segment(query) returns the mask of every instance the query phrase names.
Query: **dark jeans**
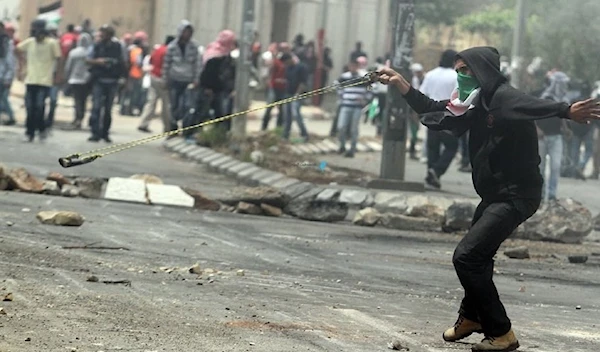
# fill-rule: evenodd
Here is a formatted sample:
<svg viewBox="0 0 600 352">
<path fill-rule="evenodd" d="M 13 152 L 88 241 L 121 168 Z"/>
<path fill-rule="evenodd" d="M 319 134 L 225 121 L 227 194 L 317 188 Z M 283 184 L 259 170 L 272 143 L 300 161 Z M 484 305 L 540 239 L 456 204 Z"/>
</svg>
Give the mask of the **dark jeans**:
<svg viewBox="0 0 600 352">
<path fill-rule="evenodd" d="M 300 100 L 296 100 L 284 105 L 286 109 L 283 136 L 284 139 L 289 139 L 292 125 L 293 121 L 297 123 L 301 136 L 307 139 L 309 136 L 306 128 L 304 122 L 303 117 L 301 113 L 301 109 L 303 102 Z M 289 94 L 286 98 L 292 97 Z"/>
<path fill-rule="evenodd" d="M 26 127 L 26 135 L 30 138 L 34 138 L 36 130 L 42 133 L 46 130 L 45 115 L 45 103 L 50 91 L 50 87 L 37 85 L 26 85 L 26 95 L 25 102 L 27 110 Z"/>
<path fill-rule="evenodd" d="M 178 121 L 183 120 L 187 113 L 190 107 L 189 100 L 189 95 L 187 91 L 187 87 L 189 86 L 190 82 L 170 81 L 168 88 L 170 98 L 171 114 L 172 118 L 171 125 L 171 131 L 176 130 L 178 125 Z"/>
<path fill-rule="evenodd" d="M 480 322 L 486 336 L 497 337 L 504 335 L 511 329 L 511 324 L 493 281 L 494 256 L 502 243 L 508 238 L 519 225 L 534 214 L 540 205 L 540 200 L 519 199 L 505 202 L 481 202 L 476 209 L 470 230 L 459 243 L 454 253 L 453 262 L 456 272 L 465 292 L 459 313 L 469 320 Z"/>
<path fill-rule="evenodd" d="M 3 112 L 7 114 L 8 116 L 8 122 L 13 122 L 15 121 L 14 114 L 12 107 L 9 100 L 10 87 L 7 87 L 3 85 L 0 85 L 0 113 Z"/>
<path fill-rule="evenodd" d="M 269 91 L 267 103 L 269 104 L 285 99 L 286 95 L 285 90 L 279 90 L 270 88 Z M 266 108 L 262 123 L 262 129 L 263 131 L 267 130 L 271 117 L 271 112 L 274 107 L 270 106 Z M 282 127 L 284 119 L 284 105 L 278 105 L 278 113 L 276 125 L 278 127 Z"/>
<path fill-rule="evenodd" d="M 90 84 L 72 84 L 71 87 L 72 94 L 74 101 L 75 106 L 74 109 L 75 114 L 74 119 L 74 123 L 81 123 L 85 116 L 87 99 L 90 93 Z"/>
<path fill-rule="evenodd" d="M 433 169 L 438 177 L 442 176 L 446 172 L 457 152 L 458 148 L 458 138 L 448 133 L 439 131 L 427 130 L 427 147 L 428 169 Z M 442 145 L 444 148 L 442 153 L 441 149 Z"/>
<path fill-rule="evenodd" d="M 469 147 L 468 140 L 469 136 L 467 131 L 467 133 L 465 133 L 459 138 L 459 142 L 461 151 L 461 167 L 466 167 L 470 164 L 470 160 Z"/>
<path fill-rule="evenodd" d="M 90 122 L 93 137 L 102 138 L 108 138 L 110 128 L 112 121 L 112 109 L 114 101 L 118 88 L 117 82 L 112 83 L 94 82 L 92 89 L 93 104 Z"/>
<path fill-rule="evenodd" d="M 52 86 L 49 91 L 49 109 L 48 114 L 46 120 L 46 128 L 49 129 L 53 127 L 53 125 L 55 118 L 55 113 L 57 105 L 58 99 L 59 90 L 60 90 L 58 86 Z"/>
</svg>

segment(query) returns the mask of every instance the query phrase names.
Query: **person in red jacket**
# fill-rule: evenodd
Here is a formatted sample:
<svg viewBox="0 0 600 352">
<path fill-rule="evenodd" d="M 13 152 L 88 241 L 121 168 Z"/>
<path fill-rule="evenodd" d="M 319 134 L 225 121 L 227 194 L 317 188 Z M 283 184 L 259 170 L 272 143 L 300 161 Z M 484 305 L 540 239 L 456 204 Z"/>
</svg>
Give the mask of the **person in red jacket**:
<svg viewBox="0 0 600 352">
<path fill-rule="evenodd" d="M 141 132 L 151 133 L 149 126 L 150 121 L 156 116 L 156 106 L 159 99 L 161 102 L 161 115 L 164 129 L 164 133 L 170 131 L 171 123 L 171 115 L 169 103 L 169 92 L 163 79 L 162 78 L 162 70 L 164 59 L 168 46 L 175 38 L 174 36 L 167 36 L 165 43 L 153 51 L 150 57 L 150 61 L 151 69 L 150 73 L 151 81 L 151 85 L 149 91 L 149 98 L 147 103 L 144 107 L 142 114 L 142 121 L 138 128 Z"/>
<path fill-rule="evenodd" d="M 269 104 L 286 98 L 286 67 L 280 59 L 281 54 L 282 54 L 280 46 L 277 51 L 273 53 L 273 58 L 270 67 L 270 73 L 268 85 L 269 89 L 268 94 L 268 102 Z M 272 106 L 269 106 L 265 111 L 262 123 L 262 130 L 265 131 L 268 127 L 271 118 Z M 277 127 L 282 127 L 283 123 L 283 109 L 280 105 L 278 108 Z"/>
</svg>

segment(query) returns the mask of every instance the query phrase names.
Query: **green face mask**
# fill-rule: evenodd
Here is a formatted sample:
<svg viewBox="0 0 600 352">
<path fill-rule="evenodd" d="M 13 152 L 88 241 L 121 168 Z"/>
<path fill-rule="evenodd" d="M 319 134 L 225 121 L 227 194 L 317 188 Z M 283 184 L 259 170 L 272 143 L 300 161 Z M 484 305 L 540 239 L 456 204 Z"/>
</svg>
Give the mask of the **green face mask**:
<svg viewBox="0 0 600 352">
<path fill-rule="evenodd" d="M 479 83 L 474 76 L 466 75 L 461 73 L 457 73 L 458 88 L 459 98 L 463 102 L 475 89 L 479 88 Z"/>
</svg>

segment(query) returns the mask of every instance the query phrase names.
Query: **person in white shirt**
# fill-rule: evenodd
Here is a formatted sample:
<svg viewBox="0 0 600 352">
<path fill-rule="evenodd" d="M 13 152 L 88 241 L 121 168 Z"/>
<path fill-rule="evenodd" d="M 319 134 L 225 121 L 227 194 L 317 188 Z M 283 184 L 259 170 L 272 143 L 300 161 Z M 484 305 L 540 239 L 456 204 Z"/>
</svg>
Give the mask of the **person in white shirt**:
<svg viewBox="0 0 600 352">
<path fill-rule="evenodd" d="M 448 133 L 441 131 L 434 131 L 428 128 L 427 133 L 427 174 L 425 180 L 426 186 L 436 189 L 441 189 L 440 177 L 446 172 L 457 152 L 459 143 L 458 138 Z M 448 100 L 457 86 L 457 74 L 453 68 L 455 59 L 457 52 L 453 50 L 447 50 L 442 53 L 439 66 L 426 74 L 420 89 L 421 92 L 430 98 L 439 101 Z"/>
</svg>

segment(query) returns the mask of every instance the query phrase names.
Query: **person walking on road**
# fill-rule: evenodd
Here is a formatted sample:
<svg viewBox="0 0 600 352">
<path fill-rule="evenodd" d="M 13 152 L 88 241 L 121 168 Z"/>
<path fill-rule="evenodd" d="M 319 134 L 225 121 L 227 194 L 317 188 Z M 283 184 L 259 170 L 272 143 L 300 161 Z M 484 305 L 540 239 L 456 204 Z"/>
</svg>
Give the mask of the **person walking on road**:
<svg viewBox="0 0 600 352">
<path fill-rule="evenodd" d="M 74 100 L 74 105 L 75 117 L 72 124 L 75 129 L 81 129 L 81 125 L 85 115 L 87 101 L 90 91 L 90 77 L 89 68 L 86 62 L 89 48 L 92 44 L 92 37 L 86 33 L 82 33 L 77 40 L 77 47 L 68 53 L 67 61 L 65 67 L 66 76 L 72 92 Z"/>
<path fill-rule="evenodd" d="M 465 293 L 456 323 L 443 333 L 443 340 L 452 342 L 460 340 L 474 333 L 484 333 L 484 339 L 472 347 L 474 352 L 505 351 L 514 351 L 520 346 L 493 280 L 494 256 L 502 243 L 522 223 L 534 214 L 540 206 L 543 181 L 539 168 L 540 161 L 535 120 L 557 117 L 587 124 L 592 120 L 600 120 L 600 107 L 596 101 L 590 99 L 572 104 L 548 101 L 525 94 L 512 87 L 500 70 L 500 56 L 498 51 L 491 47 L 476 47 L 460 52 L 454 59 L 454 68 L 457 73 L 458 89 L 452 94 L 453 100 L 436 101 L 415 90 L 407 80 L 390 68 L 383 68 L 377 71 L 378 80 L 393 87 L 395 94 L 400 93 L 417 113 L 422 114 L 421 122 L 430 129 L 451 131 L 457 137 L 469 130 L 469 142 L 474 186 L 481 199 L 473 217 L 472 226 L 457 246 L 453 256 L 453 263 Z"/>
</svg>

